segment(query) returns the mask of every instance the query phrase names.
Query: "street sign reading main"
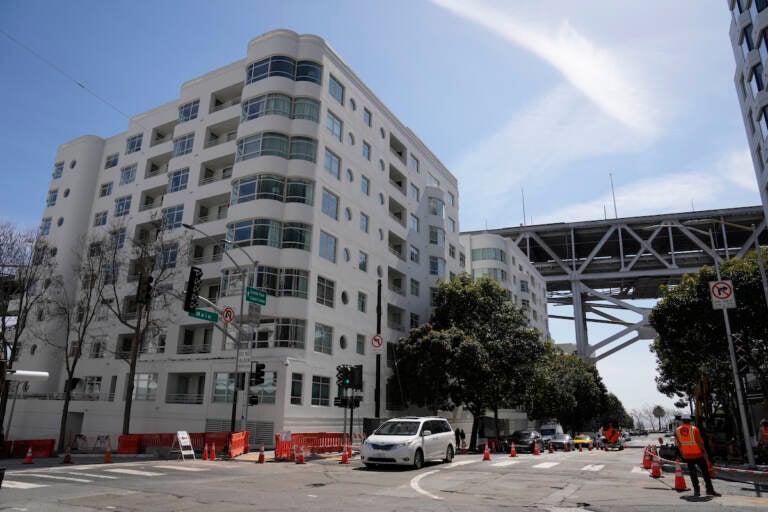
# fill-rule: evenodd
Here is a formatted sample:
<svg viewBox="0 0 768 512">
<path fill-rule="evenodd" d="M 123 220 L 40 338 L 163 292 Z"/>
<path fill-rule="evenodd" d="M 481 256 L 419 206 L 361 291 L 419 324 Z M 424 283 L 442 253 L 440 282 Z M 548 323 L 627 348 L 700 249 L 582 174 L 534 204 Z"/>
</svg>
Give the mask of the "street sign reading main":
<svg viewBox="0 0 768 512">
<path fill-rule="evenodd" d="M 216 312 L 212 312 L 200 309 L 196 309 L 193 311 L 188 313 L 188 316 L 212 322 L 218 322 L 218 315 Z"/>
<path fill-rule="evenodd" d="M 258 289 L 251 287 L 246 287 L 246 301 L 263 306 L 266 306 L 267 302 L 267 296 L 266 291 Z"/>
</svg>

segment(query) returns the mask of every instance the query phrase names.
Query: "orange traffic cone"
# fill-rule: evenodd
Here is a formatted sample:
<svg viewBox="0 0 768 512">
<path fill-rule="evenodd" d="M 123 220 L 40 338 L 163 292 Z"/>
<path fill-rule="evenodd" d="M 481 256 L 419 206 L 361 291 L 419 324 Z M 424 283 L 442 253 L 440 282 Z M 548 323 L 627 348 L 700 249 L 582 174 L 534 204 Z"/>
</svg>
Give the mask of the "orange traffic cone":
<svg viewBox="0 0 768 512">
<path fill-rule="evenodd" d="M 108 442 L 105 454 L 104 463 L 112 463 L 112 457 L 111 446 Z"/>
<path fill-rule="evenodd" d="M 483 455 L 482 461 L 490 461 L 491 459 L 489 450 L 487 444 L 486 444 Z"/>
<path fill-rule="evenodd" d="M 662 477 L 661 470 L 659 463 L 658 457 L 654 456 L 653 458 L 650 477 L 654 478 L 658 478 Z"/>
<path fill-rule="evenodd" d="M 679 492 L 686 491 L 687 487 L 685 481 L 679 458 L 675 460 L 676 465 L 675 472 L 675 479 L 674 486 L 675 490 Z"/>
<path fill-rule="evenodd" d="M 551 441 L 549 441 L 548 452 L 550 453 L 554 453 L 554 449 Z"/>
<path fill-rule="evenodd" d="M 578 451 L 581 452 L 583 452 L 583 449 L 581 444 L 580 443 Z"/>
<path fill-rule="evenodd" d="M 570 450 L 569 445 L 566 441 L 566 443 L 564 443 L 564 452 L 569 452 Z"/>
<path fill-rule="evenodd" d="M 209 453 L 209 460 L 211 461 L 215 461 L 216 459 L 216 446 L 214 441 L 211 446 L 211 449 Z"/>
<path fill-rule="evenodd" d="M 516 448 L 514 442 L 511 442 L 510 453 L 509 457 L 514 457 L 517 455 Z"/>
<path fill-rule="evenodd" d="M 351 443 L 347 445 L 347 454 L 349 459 L 351 459 L 353 455 L 352 447 Z"/>
<path fill-rule="evenodd" d="M 644 452 L 642 463 L 644 469 L 651 469 L 652 463 L 652 458 L 651 453 L 650 446 L 646 446 Z"/>
<path fill-rule="evenodd" d="M 349 458 L 348 453 L 345 446 L 342 447 L 342 452 L 341 459 L 339 463 L 342 464 L 349 464 Z"/>
<path fill-rule="evenodd" d="M 204 449 L 202 455 L 202 459 L 203 461 L 207 461 L 209 460 L 208 451 L 208 446 L 206 442 L 204 445 Z"/>
<path fill-rule="evenodd" d="M 304 450 L 303 447 L 297 447 L 296 465 L 297 464 L 305 464 Z"/>
<path fill-rule="evenodd" d="M 31 447 L 29 447 L 24 460 L 23 463 L 26 464 L 31 464 L 33 463 L 32 456 L 32 452 Z"/>
<path fill-rule="evenodd" d="M 72 462 L 70 449 L 71 448 L 67 447 L 65 453 L 65 455 L 61 463 L 66 464 L 71 464 Z"/>
<path fill-rule="evenodd" d="M 260 449 L 260 451 L 258 459 L 258 463 L 263 464 L 265 463 L 264 446 L 264 445 L 262 442 Z"/>
<path fill-rule="evenodd" d="M 535 443 L 534 446 L 533 455 L 540 455 L 539 447 L 538 444 Z"/>
</svg>

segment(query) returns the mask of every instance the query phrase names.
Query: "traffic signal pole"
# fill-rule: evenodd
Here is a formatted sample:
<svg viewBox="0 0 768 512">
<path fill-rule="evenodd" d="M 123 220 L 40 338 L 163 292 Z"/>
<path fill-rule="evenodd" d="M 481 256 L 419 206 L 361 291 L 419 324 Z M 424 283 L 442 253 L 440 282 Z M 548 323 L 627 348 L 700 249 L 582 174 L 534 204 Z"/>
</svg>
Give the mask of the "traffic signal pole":
<svg viewBox="0 0 768 512">
<path fill-rule="evenodd" d="M 380 388 L 381 374 L 381 352 L 379 349 L 376 354 L 375 375 L 374 400 L 375 408 L 374 415 L 376 418 L 380 418 L 380 400 L 381 392 Z M 378 278 L 377 289 L 376 322 L 376 334 L 380 336 L 381 330 L 381 321 L 382 309 L 381 304 L 382 280 Z"/>
</svg>

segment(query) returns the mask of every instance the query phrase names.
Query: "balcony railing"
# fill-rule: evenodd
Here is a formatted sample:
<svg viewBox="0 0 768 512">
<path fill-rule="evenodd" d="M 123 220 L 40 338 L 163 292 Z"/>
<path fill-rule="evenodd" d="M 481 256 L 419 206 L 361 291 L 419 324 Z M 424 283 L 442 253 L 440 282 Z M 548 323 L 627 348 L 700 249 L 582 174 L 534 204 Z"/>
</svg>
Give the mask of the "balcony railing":
<svg viewBox="0 0 768 512">
<path fill-rule="evenodd" d="M 220 135 L 211 134 L 207 140 L 204 148 L 208 148 L 216 146 L 220 144 L 234 140 L 237 138 L 237 130 Z"/>
<path fill-rule="evenodd" d="M 39 393 L 9 392 L 9 398 L 46 400 L 64 400 L 66 395 L 64 392 Z M 111 393 L 101 392 L 97 393 L 75 392 L 71 392 L 71 400 L 76 401 L 114 401 L 115 397 L 115 393 Z"/>
<path fill-rule="evenodd" d="M 173 404 L 203 404 L 203 394 L 166 394 L 166 403 Z"/>
<path fill-rule="evenodd" d="M 219 254 L 214 254 L 206 256 L 196 257 L 190 258 L 190 263 L 193 265 L 197 265 L 205 263 L 216 262 L 221 261 L 224 253 L 217 253 Z"/>
<path fill-rule="evenodd" d="M 210 353 L 211 349 L 211 343 L 205 343 L 203 344 L 183 345 L 179 346 L 177 350 L 177 354 L 183 354 L 206 353 Z"/>
<path fill-rule="evenodd" d="M 168 163 L 163 164 L 163 165 L 148 169 L 145 174 L 145 178 L 150 178 L 167 172 L 169 167 Z"/>
<path fill-rule="evenodd" d="M 223 101 L 220 105 L 213 107 L 212 112 L 216 112 L 218 111 L 240 103 L 241 99 L 240 97 L 236 97 L 228 100 Z"/>
</svg>

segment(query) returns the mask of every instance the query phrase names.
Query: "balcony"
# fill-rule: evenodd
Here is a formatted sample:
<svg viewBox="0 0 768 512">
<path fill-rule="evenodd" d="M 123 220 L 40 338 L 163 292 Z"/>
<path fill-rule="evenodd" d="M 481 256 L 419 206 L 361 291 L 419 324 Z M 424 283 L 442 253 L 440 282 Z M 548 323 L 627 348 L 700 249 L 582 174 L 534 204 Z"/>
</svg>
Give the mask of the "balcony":
<svg viewBox="0 0 768 512">
<path fill-rule="evenodd" d="M 205 144 L 205 148 L 213 147 L 226 142 L 234 141 L 237 137 L 237 133 L 239 117 L 237 117 L 209 127 L 206 131 Z"/>
<path fill-rule="evenodd" d="M 205 373 L 169 373 L 165 402 L 171 404 L 202 404 L 204 400 Z"/>
<path fill-rule="evenodd" d="M 201 224 L 218 220 L 225 219 L 228 213 L 230 193 L 220 195 L 211 197 L 198 201 L 195 206 L 196 215 L 194 224 Z"/>
<path fill-rule="evenodd" d="M 406 292 L 405 289 L 406 275 L 398 271 L 391 267 L 388 267 L 388 289 L 400 295 L 405 296 Z"/>
<path fill-rule="evenodd" d="M 405 165 L 406 163 L 406 158 L 407 150 L 404 144 L 398 139 L 390 131 L 390 150 L 393 155 Z"/>
<path fill-rule="evenodd" d="M 400 259 L 404 261 L 406 260 L 406 241 L 390 231 L 388 237 L 388 247 L 389 251 Z"/>
<path fill-rule="evenodd" d="M 198 185 L 201 186 L 223 180 L 227 180 L 231 178 L 235 157 L 234 159 L 234 151 L 233 154 L 203 162 L 201 165 Z"/>
<path fill-rule="evenodd" d="M 211 95 L 210 108 L 209 113 L 214 113 L 232 106 L 240 104 L 241 98 L 241 93 L 244 85 L 242 82 L 232 86 L 216 91 Z"/>
<path fill-rule="evenodd" d="M 166 403 L 173 404 L 203 404 L 203 394 L 166 394 Z"/>
<path fill-rule="evenodd" d="M 400 192 L 405 197 L 407 193 L 407 179 L 399 170 L 394 167 L 390 165 L 389 170 L 389 183 Z"/>
<path fill-rule="evenodd" d="M 166 123 L 157 127 L 152 130 L 152 134 L 150 143 L 150 147 L 156 146 L 156 145 L 171 141 L 173 137 L 174 126 L 179 122 L 175 119 L 174 121 Z"/>
<path fill-rule="evenodd" d="M 147 161 L 145 172 L 145 179 L 151 178 L 168 173 L 169 163 L 173 152 L 168 152 L 149 159 Z"/>
<path fill-rule="evenodd" d="M 179 346 L 177 350 L 177 354 L 186 354 L 211 353 L 211 343 L 200 343 L 202 344 L 183 345 Z"/>
<path fill-rule="evenodd" d="M 406 227 L 406 223 L 407 211 L 405 207 L 390 197 L 389 199 L 388 208 L 389 216 L 404 228 Z"/>
</svg>

